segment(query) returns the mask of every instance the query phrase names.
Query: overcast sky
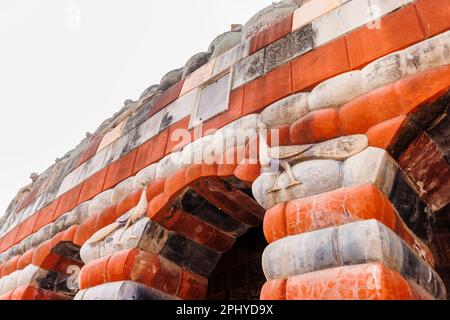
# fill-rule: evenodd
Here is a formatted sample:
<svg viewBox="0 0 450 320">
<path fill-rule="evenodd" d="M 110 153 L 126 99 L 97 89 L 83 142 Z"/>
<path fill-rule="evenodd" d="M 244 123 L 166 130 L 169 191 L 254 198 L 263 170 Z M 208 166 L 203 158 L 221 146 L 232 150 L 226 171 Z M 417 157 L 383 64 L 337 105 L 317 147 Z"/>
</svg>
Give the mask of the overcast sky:
<svg viewBox="0 0 450 320">
<path fill-rule="evenodd" d="M 162 76 L 170 70 L 183 66 L 187 59 L 196 53 L 206 51 L 211 41 L 218 35 L 228 30 L 233 23 L 245 23 L 254 13 L 272 3 L 271 0 L 49 0 L 0 0 L 0 174 L 0 217 L 19 188 L 29 183 L 29 175 L 33 172 L 41 173 L 60 157 L 79 143 L 87 131 L 93 132 L 101 122 L 120 109 L 126 99 L 137 99 L 148 86 L 159 82 Z"/>
</svg>

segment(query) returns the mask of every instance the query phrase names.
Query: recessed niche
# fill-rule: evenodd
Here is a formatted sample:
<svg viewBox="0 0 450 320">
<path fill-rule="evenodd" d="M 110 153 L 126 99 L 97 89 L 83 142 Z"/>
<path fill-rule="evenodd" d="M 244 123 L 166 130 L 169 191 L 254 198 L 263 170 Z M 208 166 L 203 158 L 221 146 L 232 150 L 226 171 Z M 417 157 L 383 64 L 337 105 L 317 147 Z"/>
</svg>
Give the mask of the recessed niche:
<svg viewBox="0 0 450 320">
<path fill-rule="evenodd" d="M 228 98 L 230 82 L 230 75 L 231 74 L 227 73 L 206 84 L 200 91 L 197 107 L 195 112 L 193 121 L 191 121 L 191 128 L 203 122 L 212 118 L 228 109 Z"/>
</svg>

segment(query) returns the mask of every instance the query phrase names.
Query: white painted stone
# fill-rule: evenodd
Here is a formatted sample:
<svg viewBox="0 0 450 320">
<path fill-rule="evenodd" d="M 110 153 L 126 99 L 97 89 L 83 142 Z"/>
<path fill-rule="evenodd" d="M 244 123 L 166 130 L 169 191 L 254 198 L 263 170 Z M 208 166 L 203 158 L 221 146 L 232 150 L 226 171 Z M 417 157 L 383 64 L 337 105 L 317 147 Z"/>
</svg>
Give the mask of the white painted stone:
<svg viewBox="0 0 450 320">
<path fill-rule="evenodd" d="M 213 72 L 213 77 L 217 75 L 226 70 L 239 61 L 249 56 L 249 51 L 251 39 L 247 39 L 237 46 L 217 57 L 215 61 Z"/>
<path fill-rule="evenodd" d="M 181 152 L 176 152 L 170 154 L 164 158 L 158 163 L 156 171 L 156 180 L 165 179 L 167 178 L 174 173 L 179 169 L 182 167 L 182 163 Z"/>
<path fill-rule="evenodd" d="M 155 180 L 156 174 L 157 164 L 155 163 L 143 169 L 137 173 L 133 180 L 133 188 L 136 189 L 142 188 L 142 184 L 144 183 L 148 184 L 147 183 Z"/>
<path fill-rule="evenodd" d="M 215 155 L 216 158 L 220 156 L 225 153 L 229 149 L 247 144 L 251 138 L 257 134 L 257 128 L 259 115 L 255 114 L 251 114 L 235 121 L 216 131 L 213 136 L 211 145 L 213 149 L 211 152 Z"/>
<path fill-rule="evenodd" d="M 199 93 L 199 89 L 194 89 L 183 95 L 162 110 L 162 121 L 159 130 L 160 132 L 175 123 L 179 121 L 192 114 L 195 108 L 197 100 L 197 97 Z"/>
<path fill-rule="evenodd" d="M 408 75 L 408 70 L 406 58 L 404 51 L 400 51 L 388 55 L 377 60 L 371 63 L 362 69 L 361 73 L 363 80 L 363 87 L 365 92 L 369 92 L 376 89 L 394 82 Z"/>
<path fill-rule="evenodd" d="M 294 12 L 293 17 L 293 26 L 292 30 L 296 30 L 309 23 L 339 6 L 343 4 L 343 2 L 347 2 L 349 0 L 310 0 L 312 1 L 307 1 L 299 8 Z"/>
<path fill-rule="evenodd" d="M 367 23 L 371 20 L 371 15 L 368 0 L 359 0 L 355 1 L 351 1 L 344 4 L 312 22 L 313 28 L 316 34 L 315 41 L 316 46 L 319 46 L 331 41 Z"/>
<path fill-rule="evenodd" d="M 131 177 L 127 179 L 118 184 L 113 190 L 110 201 L 113 204 L 118 203 L 131 193 L 134 189 L 133 186 L 134 177 Z"/>
<path fill-rule="evenodd" d="M 378 186 L 385 194 L 389 195 L 392 189 L 398 168 L 398 166 L 395 161 L 385 150 L 377 148 L 370 147 L 362 152 L 346 160 L 342 167 L 342 187 L 347 187 L 372 183 Z"/>
<path fill-rule="evenodd" d="M 289 186 L 289 180 L 287 175 L 285 172 L 280 175 L 279 184 L 282 190 L 277 193 L 277 203 L 298 199 L 323 193 L 340 188 L 340 172 L 341 162 L 330 160 L 313 160 L 298 164 L 292 167 L 293 172 L 296 179 L 301 182 L 301 185 L 295 186 L 289 189 L 285 189 Z"/>
<path fill-rule="evenodd" d="M 234 64 L 232 68 L 232 85 L 231 89 L 235 89 L 263 75 L 264 69 L 264 50 L 260 50 L 252 55 Z"/>
<path fill-rule="evenodd" d="M 289 125 L 293 123 L 305 115 L 309 112 L 308 105 L 308 99 L 309 93 L 298 93 L 300 94 L 295 94 L 276 102 L 265 109 L 260 115 L 258 121 L 258 128 L 272 128 L 279 125 L 289 124 Z"/>
<path fill-rule="evenodd" d="M 34 265 L 28 265 L 22 270 L 21 271 L 17 281 L 17 287 L 28 285 L 36 287 L 38 287 L 40 283 L 49 273 L 49 271 Z"/>
<path fill-rule="evenodd" d="M 211 147 L 210 147 L 213 142 L 213 135 L 208 135 L 196 140 L 189 144 L 185 146 L 181 152 L 182 165 L 199 164 L 204 162 L 207 158 L 211 158 L 214 154 L 211 154 Z"/>
<path fill-rule="evenodd" d="M 109 241 L 104 241 L 102 245 L 98 248 L 100 257 L 105 257 L 120 251 L 135 248 L 137 247 L 140 241 L 146 227 L 150 219 L 148 218 L 143 218 L 131 226 L 123 233 L 124 227 L 119 229 L 111 235 Z"/>
<path fill-rule="evenodd" d="M 311 93 L 308 98 L 308 105 L 311 112 L 322 109 L 339 107 L 361 95 L 363 91 L 361 71 L 352 71 L 334 77 L 318 85 Z"/>
<path fill-rule="evenodd" d="M 0 293 L 1 294 L 3 294 L 13 290 L 17 288 L 17 281 L 21 272 L 21 270 L 16 270 L 16 271 L 2 278 L 3 282 L 2 286 L 2 290 Z"/>
<path fill-rule="evenodd" d="M 284 171 L 280 176 L 278 183 L 281 190 L 276 192 L 268 193 L 274 186 L 276 175 L 268 173 L 266 173 L 257 178 L 252 187 L 254 197 L 264 208 L 268 209 L 282 202 L 298 199 L 323 193 L 340 188 L 340 170 L 341 162 L 330 160 L 313 160 L 298 164 L 292 167 L 295 178 L 302 183 L 287 189 L 289 182 L 287 174 Z"/>
<path fill-rule="evenodd" d="M 444 33 L 432 38 L 419 43 L 410 47 L 405 50 L 406 60 L 411 74 L 428 70 L 433 68 L 450 64 L 450 30 Z"/>
<path fill-rule="evenodd" d="M 266 193 L 274 186 L 278 173 L 272 173 L 266 172 L 268 173 L 264 173 L 255 180 L 252 186 L 252 192 L 255 199 L 260 205 L 266 209 L 268 209 L 276 205 L 277 203 L 276 197 L 276 193 Z"/>
<path fill-rule="evenodd" d="M 108 190 L 100 194 L 90 201 L 88 209 L 88 215 L 89 217 L 99 213 L 110 206 L 114 204 L 111 203 L 111 199 L 113 191 L 114 190 Z"/>
<path fill-rule="evenodd" d="M 137 247 L 147 225 L 150 220 L 149 218 L 143 218 L 131 226 L 123 233 L 124 227 L 119 228 L 113 232 L 103 240 L 95 243 L 87 243 L 82 246 L 80 250 L 80 254 L 81 258 L 85 264 L 89 263 L 100 258 L 108 256 L 117 252 Z"/>
<path fill-rule="evenodd" d="M 83 167 L 84 167 L 80 175 L 78 182 L 79 183 L 85 180 L 94 174 L 98 172 L 106 166 L 106 160 L 111 153 L 113 146 L 112 144 L 106 147 L 93 156 L 92 158 L 85 162 Z"/>
<path fill-rule="evenodd" d="M 89 208 L 91 200 L 86 202 L 82 203 L 72 210 L 71 213 L 74 217 L 73 218 L 78 220 L 82 222 L 89 217 Z"/>
<path fill-rule="evenodd" d="M 137 128 L 138 132 L 137 134 L 139 138 L 137 140 L 137 145 L 140 145 L 144 143 L 151 138 L 158 134 L 163 116 L 163 112 L 160 111 L 151 117 L 143 123 Z"/>
<path fill-rule="evenodd" d="M 86 163 L 84 163 L 78 167 L 65 177 L 58 191 L 57 196 L 58 197 L 65 193 L 71 189 L 78 185 L 80 176 L 86 165 Z"/>
<path fill-rule="evenodd" d="M 94 301 L 105 300 L 171 300 L 178 300 L 178 298 L 170 296 L 157 290 L 132 281 L 122 281 L 118 282 L 106 283 L 101 285 L 78 291 L 73 300 L 90 300 Z"/>
<path fill-rule="evenodd" d="M 121 136 L 125 127 L 125 125 L 128 119 L 128 116 L 126 119 L 121 122 L 104 135 L 101 142 L 98 147 L 97 152 L 98 152 L 114 142 L 115 141 Z"/>
</svg>

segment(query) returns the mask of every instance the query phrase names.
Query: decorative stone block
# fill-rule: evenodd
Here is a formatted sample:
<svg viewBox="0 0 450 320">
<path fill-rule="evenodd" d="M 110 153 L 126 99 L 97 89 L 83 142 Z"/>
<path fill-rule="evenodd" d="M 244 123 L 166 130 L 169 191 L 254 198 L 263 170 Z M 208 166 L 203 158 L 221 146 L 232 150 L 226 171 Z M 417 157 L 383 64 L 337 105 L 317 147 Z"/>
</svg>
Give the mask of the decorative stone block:
<svg viewBox="0 0 450 320">
<path fill-rule="evenodd" d="M 362 76 L 363 83 L 363 87 L 365 92 L 369 92 L 375 89 L 394 82 L 408 75 L 409 71 L 405 53 L 403 50 L 399 52 L 395 52 L 377 60 L 363 68 L 361 72 Z"/>
<path fill-rule="evenodd" d="M 405 49 L 405 54 L 408 67 L 414 71 L 414 73 L 428 70 L 437 67 L 450 64 L 450 30 L 444 33 L 424 41 Z"/>
<path fill-rule="evenodd" d="M 315 48 L 314 31 L 310 24 L 295 31 L 267 46 L 265 50 L 264 63 L 264 72 L 266 73 L 271 71 L 290 61 L 295 58 L 308 52 Z"/>
<path fill-rule="evenodd" d="M 389 53 L 417 42 L 423 40 L 424 36 L 417 17 L 414 6 L 411 5 L 386 16 L 381 21 L 382 29 L 364 27 L 351 33 L 346 36 L 351 67 L 358 68 L 365 64 Z M 370 44 L 366 39 L 371 39 Z"/>
<path fill-rule="evenodd" d="M 281 174 L 278 182 L 281 191 L 271 193 L 267 192 L 275 185 L 276 174 L 264 174 L 255 181 L 252 188 L 254 197 L 264 208 L 268 209 L 281 202 L 297 199 L 322 193 L 340 188 L 340 162 L 331 160 L 313 160 L 298 164 L 292 167 L 293 173 L 296 179 L 303 182 L 299 185 L 286 189 L 289 183 L 289 180 L 286 173 Z"/>
<path fill-rule="evenodd" d="M 311 22 L 317 18 L 325 14 L 339 6 L 344 1 L 338 0 L 313 0 L 307 2 L 294 12 L 293 19 L 293 23 L 292 30 L 295 30 Z"/>
<path fill-rule="evenodd" d="M 394 271 L 379 263 L 372 263 L 328 269 L 307 274 L 296 276 L 287 280 L 279 280 L 269 281 L 263 288 L 261 294 L 261 300 L 271 299 L 292 300 L 433 300 L 433 297 L 423 289 L 403 278 L 399 273 Z"/>
<path fill-rule="evenodd" d="M 369 147 L 368 149 L 348 159 L 343 163 L 342 170 L 342 186 L 346 187 L 365 184 L 368 183 L 373 183 L 379 187 L 385 194 L 389 195 L 392 189 L 398 168 L 398 166 L 385 150 Z"/>
<path fill-rule="evenodd" d="M 233 69 L 232 74 L 233 75 L 231 88 L 235 89 L 263 75 L 264 71 L 264 50 L 262 50 L 240 61 L 233 65 Z"/>
<path fill-rule="evenodd" d="M 213 59 L 189 75 L 185 80 L 182 89 L 180 93 L 180 96 L 182 96 L 191 90 L 199 86 L 209 80 L 212 76 L 212 74 L 214 66 L 214 59 Z"/>
<path fill-rule="evenodd" d="M 289 278 L 298 275 L 325 269 L 343 266 L 378 262 L 383 264 L 389 268 L 398 272 L 407 280 L 415 282 L 432 296 L 441 299 L 446 299 L 446 289 L 437 273 L 424 261 L 418 256 L 396 235 L 389 229 L 374 219 L 333 228 L 326 229 L 283 239 L 272 244 L 266 249 L 263 255 L 263 269 L 268 279 Z M 311 254 L 304 255 L 305 251 Z"/>
<path fill-rule="evenodd" d="M 313 51 L 297 58 L 292 61 L 293 85 L 293 91 L 296 92 L 304 91 L 309 88 L 327 79 L 336 75 L 350 70 L 345 40 L 341 38 L 326 45 L 319 47 Z"/>
<path fill-rule="evenodd" d="M 237 63 L 243 59 L 249 56 L 250 40 L 241 42 L 241 44 L 226 52 L 222 54 L 215 59 L 215 62 L 212 76 L 215 76 L 221 73 Z"/>
<path fill-rule="evenodd" d="M 250 55 L 256 52 L 277 40 L 289 34 L 292 30 L 292 15 L 288 15 L 288 16 L 268 27 L 259 32 L 251 38 Z"/>
<path fill-rule="evenodd" d="M 260 115 L 258 121 L 258 128 L 273 128 L 277 126 L 287 124 L 291 124 L 301 118 L 309 112 L 308 103 L 308 93 L 300 93 L 298 94 L 292 95 L 277 102 L 276 102 L 265 109 Z"/>
<path fill-rule="evenodd" d="M 91 301 L 96 300 L 116 300 L 120 301 L 125 300 L 177 300 L 178 298 L 168 295 L 162 292 L 135 282 L 127 281 L 120 281 L 118 282 L 108 283 L 87 289 L 79 291 L 73 300 L 87 300 Z"/>
<path fill-rule="evenodd" d="M 363 93 L 363 78 L 360 71 L 352 71 L 332 78 L 323 82 L 313 89 L 308 98 L 308 104 L 310 111 L 314 111 L 322 109 L 339 107 L 354 99 Z"/>
</svg>

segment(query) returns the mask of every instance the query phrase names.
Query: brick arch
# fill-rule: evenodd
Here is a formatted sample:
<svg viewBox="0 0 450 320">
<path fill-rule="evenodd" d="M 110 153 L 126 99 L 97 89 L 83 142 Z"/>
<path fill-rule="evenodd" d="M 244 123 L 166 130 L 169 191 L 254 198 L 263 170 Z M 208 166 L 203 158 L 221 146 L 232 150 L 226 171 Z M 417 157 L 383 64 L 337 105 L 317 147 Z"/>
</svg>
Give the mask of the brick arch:
<svg viewBox="0 0 450 320">
<path fill-rule="evenodd" d="M 146 196 L 149 201 L 144 231 L 140 234 L 140 241 L 131 248 L 118 251 L 87 263 L 82 269 L 80 275 L 80 291 L 76 298 L 81 299 L 96 296 L 100 298 L 112 298 L 105 293 L 106 288 L 113 288 L 109 292 L 116 290 L 115 297 L 130 298 L 123 295 L 124 286 L 117 286 L 121 282 L 133 288 L 134 294 L 146 292 L 145 298 L 205 299 L 207 292 L 208 280 L 223 253 L 231 249 L 238 238 L 244 234 L 251 228 L 261 225 L 265 210 L 253 199 L 250 188 L 253 180 L 261 173 L 259 164 L 243 160 L 240 164 L 194 164 L 178 170 L 166 179 L 150 182 Z M 135 200 L 126 205 L 126 201 L 119 206 L 124 212 L 138 204 Z M 237 153 L 237 148 L 228 151 Z"/>
</svg>

